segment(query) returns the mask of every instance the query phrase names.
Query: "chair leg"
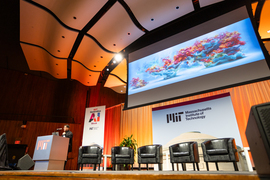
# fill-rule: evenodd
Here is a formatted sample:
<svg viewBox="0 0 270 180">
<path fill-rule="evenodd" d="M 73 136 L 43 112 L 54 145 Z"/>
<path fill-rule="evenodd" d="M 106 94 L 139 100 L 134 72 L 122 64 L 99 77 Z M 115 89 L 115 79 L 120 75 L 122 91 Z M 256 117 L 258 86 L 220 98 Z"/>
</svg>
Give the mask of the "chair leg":
<svg viewBox="0 0 270 180">
<path fill-rule="evenodd" d="M 100 164 L 98 164 L 98 171 L 100 171 Z"/>
<path fill-rule="evenodd" d="M 172 171 L 174 171 L 174 163 L 172 163 Z"/>
<path fill-rule="evenodd" d="M 162 164 L 160 162 L 158 165 L 159 171 L 162 171 Z"/>
<path fill-rule="evenodd" d="M 96 171 L 96 164 L 94 164 L 93 171 Z"/>
<path fill-rule="evenodd" d="M 115 164 L 112 164 L 112 170 L 115 171 Z"/>
<path fill-rule="evenodd" d="M 131 164 L 131 168 L 133 172 L 133 164 Z"/>
<path fill-rule="evenodd" d="M 209 167 L 208 162 L 205 162 L 206 164 L 207 171 L 209 171 Z"/>
<path fill-rule="evenodd" d="M 147 168 L 147 172 L 149 169 L 148 164 L 146 164 Z"/>
<path fill-rule="evenodd" d="M 196 164 L 197 170 L 200 171 L 199 168 L 199 166 L 197 162 Z"/>
<path fill-rule="evenodd" d="M 216 167 L 217 171 L 219 171 L 218 162 L 215 162 Z"/>
<path fill-rule="evenodd" d="M 139 172 L 141 169 L 140 165 L 141 166 L 140 162 L 139 164 L 139 169 L 138 167 Z"/>
<path fill-rule="evenodd" d="M 77 164 L 77 169 L 80 170 L 80 164 Z"/>
<path fill-rule="evenodd" d="M 193 163 L 193 170 L 196 171 L 195 167 L 195 163 Z"/>
<path fill-rule="evenodd" d="M 235 171 L 239 171 L 237 164 L 237 162 L 233 162 Z"/>
<path fill-rule="evenodd" d="M 185 171 L 186 170 L 184 166 L 184 163 L 181 163 L 182 167 L 182 170 Z"/>
</svg>

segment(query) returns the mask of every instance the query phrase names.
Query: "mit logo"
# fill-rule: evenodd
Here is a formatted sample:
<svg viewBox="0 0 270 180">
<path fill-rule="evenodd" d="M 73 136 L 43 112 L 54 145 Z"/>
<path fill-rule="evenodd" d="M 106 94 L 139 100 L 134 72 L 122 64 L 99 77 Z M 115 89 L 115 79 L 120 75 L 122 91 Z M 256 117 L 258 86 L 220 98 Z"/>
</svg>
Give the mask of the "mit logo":
<svg viewBox="0 0 270 180">
<path fill-rule="evenodd" d="M 179 112 L 177 113 L 167 114 L 167 123 L 169 123 L 169 121 L 178 122 L 182 121 L 181 120 L 181 114 L 183 114 L 183 112 Z"/>
<path fill-rule="evenodd" d="M 42 150 L 46 150 L 47 148 L 48 142 L 50 142 L 50 140 L 40 140 L 39 142 L 38 140 L 37 150 L 40 150 L 38 149 Z"/>
</svg>

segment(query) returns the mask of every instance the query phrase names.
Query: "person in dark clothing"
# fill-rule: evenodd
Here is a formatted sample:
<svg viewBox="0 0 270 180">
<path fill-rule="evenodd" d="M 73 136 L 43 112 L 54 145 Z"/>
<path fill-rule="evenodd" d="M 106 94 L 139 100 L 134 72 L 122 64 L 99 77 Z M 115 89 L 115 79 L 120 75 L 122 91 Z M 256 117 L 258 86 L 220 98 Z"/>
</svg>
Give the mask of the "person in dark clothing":
<svg viewBox="0 0 270 180">
<path fill-rule="evenodd" d="M 70 126 L 69 125 L 65 125 L 63 129 L 64 129 L 64 133 L 63 131 L 62 136 L 63 137 L 69 138 L 69 143 L 68 152 L 72 152 L 72 143 L 73 133 L 69 130 Z"/>
<path fill-rule="evenodd" d="M 68 156 L 69 152 L 72 152 L 72 143 L 73 133 L 69 130 L 70 126 L 68 125 L 64 125 L 64 132 L 62 133 L 62 137 L 70 138 L 69 139 L 69 144 L 68 149 L 67 160 L 66 160 L 64 165 L 64 169 L 66 169 L 66 164 L 68 160 Z"/>
</svg>

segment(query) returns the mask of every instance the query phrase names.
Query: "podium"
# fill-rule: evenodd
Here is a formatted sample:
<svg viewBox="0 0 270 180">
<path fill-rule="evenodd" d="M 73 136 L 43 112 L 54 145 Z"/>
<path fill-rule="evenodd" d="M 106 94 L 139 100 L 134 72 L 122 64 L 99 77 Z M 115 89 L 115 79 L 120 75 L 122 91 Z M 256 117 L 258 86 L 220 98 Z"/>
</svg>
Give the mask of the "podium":
<svg viewBox="0 0 270 180">
<path fill-rule="evenodd" d="M 62 137 L 53 135 L 48 135 L 46 136 L 41 136 L 37 137 L 33 159 L 35 162 L 34 170 L 62 170 L 64 169 L 64 165 L 67 158 L 68 148 L 69 142 L 69 138 Z"/>
</svg>

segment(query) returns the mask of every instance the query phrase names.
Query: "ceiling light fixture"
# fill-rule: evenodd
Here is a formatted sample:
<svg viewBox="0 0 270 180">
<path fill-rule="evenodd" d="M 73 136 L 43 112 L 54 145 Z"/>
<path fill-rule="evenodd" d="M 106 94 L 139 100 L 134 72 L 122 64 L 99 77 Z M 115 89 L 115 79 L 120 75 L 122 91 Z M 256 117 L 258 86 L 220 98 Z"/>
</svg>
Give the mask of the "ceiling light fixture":
<svg viewBox="0 0 270 180">
<path fill-rule="evenodd" d="M 109 68 L 105 69 L 108 71 L 109 71 Z"/>
<path fill-rule="evenodd" d="M 116 54 L 114 58 L 115 60 L 119 62 L 123 60 L 123 56 L 120 54 Z"/>
<path fill-rule="evenodd" d="M 267 33 L 270 33 L 270 30 L 268 30 Z"/>
<path fill-rule="evenodd" d="M 116 63 L 115 59 L 113 62 L 114 63 Z"/>
</svg>

